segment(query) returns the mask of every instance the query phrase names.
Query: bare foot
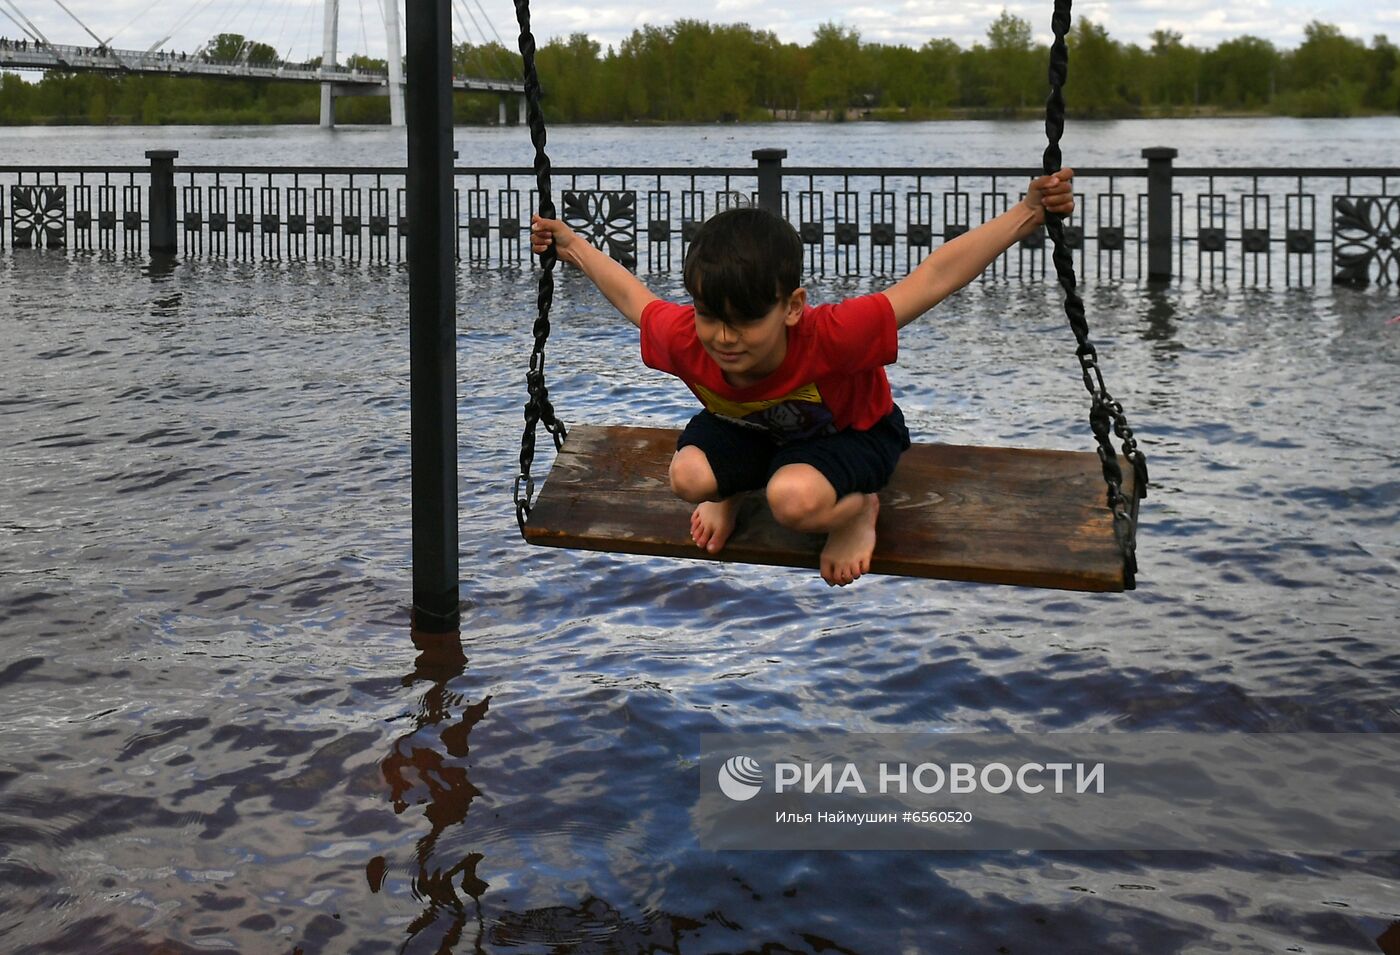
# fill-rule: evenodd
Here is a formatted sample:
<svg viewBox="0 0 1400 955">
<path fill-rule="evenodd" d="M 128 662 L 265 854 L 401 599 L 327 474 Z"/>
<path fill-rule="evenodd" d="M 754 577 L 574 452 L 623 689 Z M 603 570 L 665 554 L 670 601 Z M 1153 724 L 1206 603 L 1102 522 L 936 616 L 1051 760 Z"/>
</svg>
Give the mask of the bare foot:
<svg viewBox="0 0 1400 955">
<path fill-rule="evenodd" d="M 864 506 L 851 520 L 830 531 L 820 557 L 821 576 L 831 586 L 845 586 L 869 571 L 871 559 L 876 541 L 876 523 L 880 506 L 877 494 L 866 494 Z"/>
<path fill-rule="evenodd" d="M 735 527 L 738 507 L 738 495 L 719 502 L 702 502 L 695 509 L 691 518 L 691 536 L 697 546 L 710 553 L 718 553 L 726 543 Z"/>
</svg>

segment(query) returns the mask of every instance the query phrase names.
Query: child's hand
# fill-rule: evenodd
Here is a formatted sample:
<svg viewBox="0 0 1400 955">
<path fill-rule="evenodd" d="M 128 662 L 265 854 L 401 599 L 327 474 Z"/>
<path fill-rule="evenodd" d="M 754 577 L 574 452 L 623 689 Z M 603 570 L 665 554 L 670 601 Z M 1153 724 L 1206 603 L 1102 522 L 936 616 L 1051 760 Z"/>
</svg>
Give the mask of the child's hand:
<svg viewBox="0 0 1400 955">
<path fill-rule="evenodd" d="M 1073 170 L 1069 168 L 1062 168 L 1052 175 L 1040 177 L 1032 181 L 1024 200 L 1025 204 L 1035 212 L 1039 220 L 1043 221 L 1045 214 L 1068 215 L 1073 212 L 1075 204 L 1072 189 Z"/>
<path fill-rule="evenodd" d="M 566 258 L 566 252 L 578 237 L 563 221 L 556 219 L 546 219 L 536 214 L 531 218 L 531 249 L 534 254 L 542 254 L 552 243 L 561 259 Z"/>
</svg>

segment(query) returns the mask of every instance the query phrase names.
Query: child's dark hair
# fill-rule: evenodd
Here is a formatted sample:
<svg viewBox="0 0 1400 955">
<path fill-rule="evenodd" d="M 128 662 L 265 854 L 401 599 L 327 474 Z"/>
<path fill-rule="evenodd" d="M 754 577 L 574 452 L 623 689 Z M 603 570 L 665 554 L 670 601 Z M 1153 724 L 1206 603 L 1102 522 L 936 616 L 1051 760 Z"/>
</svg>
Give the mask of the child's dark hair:
<svg viewBox="0 0 1400 955">
<path fill-rule="evenodd" d="M 704 312 L 721 319 L 742 321 L 760 318 L 782 299 L 790 295 L 800 284 L 803 250 L 799 235 L 785 219 L 764 209 L 745 207 L 731 209 L 711 217 L 699 229 L 686 254 L 683 273 L 685 287 Z"/>
</svg>

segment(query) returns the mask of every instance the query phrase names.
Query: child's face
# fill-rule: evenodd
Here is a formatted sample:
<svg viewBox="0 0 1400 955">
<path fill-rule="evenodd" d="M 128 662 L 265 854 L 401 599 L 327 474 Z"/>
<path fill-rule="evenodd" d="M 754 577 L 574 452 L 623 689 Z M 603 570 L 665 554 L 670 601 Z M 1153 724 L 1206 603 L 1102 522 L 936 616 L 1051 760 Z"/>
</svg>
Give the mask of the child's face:
<svg viewBox="0 0 1400 955">
<path fill-rule="evenodd" d="M 730 321 L 708 313 L 697 303 L 695 317 L 697 337 L 707 353 L 719 366 L 731 383 L 741 385 L 755 383 L 775 371 L 786 357 L 788 328 L 797 324 L 805 307 L 805 289 L 799 288 L 785 299 L 780 299 L 761 319 Z"/>
</svg>

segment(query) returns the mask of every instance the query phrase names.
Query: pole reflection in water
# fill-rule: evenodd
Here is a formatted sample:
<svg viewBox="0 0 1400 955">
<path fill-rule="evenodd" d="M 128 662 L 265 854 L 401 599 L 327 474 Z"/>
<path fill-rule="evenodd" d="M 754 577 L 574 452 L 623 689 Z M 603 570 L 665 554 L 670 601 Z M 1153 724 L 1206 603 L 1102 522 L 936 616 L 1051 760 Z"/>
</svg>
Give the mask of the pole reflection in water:
<svg viewBox="0 0 1400 955">
<path fill-rule="evenodd" d="M 662 911 L 640 920 L 627 916 L 611 902 L 590 892 L 571 904 L 483 913 L 483 897 L 490 884 L 477 874 L 484 854 L 450 849 L 462 839 L 452 828 L 465 823 L 475 800 L 484 794 L 472 783 L 467 762 L 470 734 L 488 713 L 490 696 L 471 703 L 449 685 L 467 670 L 459 633 L 432 635 L 414 633 L 414 644 L 420 649 L 413 672 L 402 679 L 405 688 L 426 682 L 413 730 L 397 739 L 380 766 L 393 810 L 399 816 L 413 806 L 422 806 L 429 830 L 417 840 L 410 867 L 412 896 L 426 907 L 409 922 L 401 949 L 440 953 L 483 953 L 501 948 L 518 949 L 535 945 L 561 945 L 576 953 L 630 952 L 677 953 L 683 933 L 701 928 L 702 922 Z M 376 856 L 367 864 L 365 874 L 371 892 L 382 891 L 391 866 L 384 856 Z"/>
<path fill-rule="evenodd" d="M 473 852 L 443 868 L 436 857 L 439 838 L 451 827 L 464 822 L 479 791 L 470 780 L 466 764 L 471 729 L 488 713 L 489 696 L 478 702 L 464 705 L 463 695 L 450 691 L 449 683 L 464 672 L 466 663 L 458 632 L 447 634 L 414 634 L 414 642 L 421 652 L 415 661 L 415 670 L 403 679 L 404 686 L 428 682 L 412 732 L 398 739 L 381 765 L 395 814 L 401 814 L 410 806 L 422 805 L 430 830 L 416 844 L 413 896 L 428 905 L 409 925 L 405 948 L 423 932 L 445 921 L 437 952 L 456 951 L 469 918 L 476 922 L 476 936 L 472 951 L 480 951 L 482 923 L 480 897 L 488 885 L 475 874 L 483 855 Z M 366 875 L 372 893 L 380 891 L 389 866 L 383 856 L 377 856 L 367 864 Z M 458 891 L 458 885 L 471 902 L 471 914 Z M 453 722 L 453 711 L 461 705 L 461 718 Z"/>
</svg>

